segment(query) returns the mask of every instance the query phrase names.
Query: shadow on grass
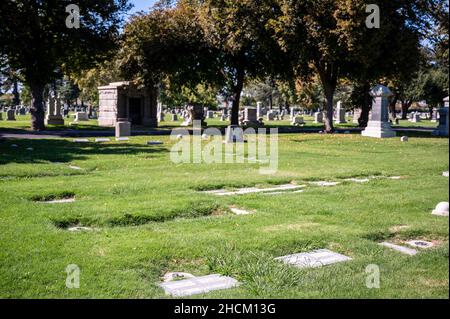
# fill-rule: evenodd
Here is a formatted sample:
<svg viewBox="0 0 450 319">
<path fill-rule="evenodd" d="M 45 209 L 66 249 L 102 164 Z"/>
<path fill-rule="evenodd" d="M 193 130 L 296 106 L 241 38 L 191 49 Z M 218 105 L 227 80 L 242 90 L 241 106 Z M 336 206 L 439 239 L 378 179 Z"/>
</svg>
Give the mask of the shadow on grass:
<svg viewBox="0 0 450 319">
<path fill-rule="evenodd" d="M 61 163 L 67 163 L 76 160 L 85 160 L 94 155 L 124 155 L 147 154 L 154 154 L 168 152 L 165 147 L 155 146 L 148 146 L 143 144 L 121 143 L 105 143 L 105 144 L 89 142 L 90 143 L 76 143 L 71 141 L 55 139 L 30 139 L 12 140 L 0 139 L 0 165 L 11 163 L 20 163 L 24 164 L 48 162 Z"/>
</svg>

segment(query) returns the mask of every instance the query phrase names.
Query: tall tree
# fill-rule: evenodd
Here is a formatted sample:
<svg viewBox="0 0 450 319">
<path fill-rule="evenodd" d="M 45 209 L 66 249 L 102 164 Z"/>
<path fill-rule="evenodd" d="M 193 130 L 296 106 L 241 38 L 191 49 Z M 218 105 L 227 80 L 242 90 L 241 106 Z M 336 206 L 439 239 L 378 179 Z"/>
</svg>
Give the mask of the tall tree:
<svg viewBox="0 0 450 319">
<path fill-rule="evenodd" d="M 83 69 L 89 67 L 97 61 L 107 57 L 113 47 L 120 27 L 124 12 L 130 8 L 126 0 L 81 0 L 77 2 L 79 9 L 79 26 L 76 22 L 77 15 L 74 10 L 71 17 L 65 8 L 73 2 L 69 0 L 50 0 L 46 1 L 32 0 L 2 0 L 0 4 L 0 10 L 2 14 L 0 21 L 0 53 L 6 54 L 11 65 L 22 73 L 25 81 L 29 87 L 32 95 L 31 119 L 32 129 L 41 130 L 45 128 L 44 120 L 43 94 L 45 85 L 53 81 L 57 76 L 58 67 L 63 66 L 68 70 Z"/>
<path fill-rule="evenodd" d="M 279 10 L 276 1 L 268 0 L 264 1 L 252 0 L 206 0 L 200 1 L 200 22 L 205 33 L 206 39 L 210 45 L 218 51 L 221 70 L 228 91 L 232 93 L 231 125 L 239 125 L 239 110 L 242 91 L 246 80 L 250 78 L 263 78 L 269 74 L 275 75 L 286 70 L 286 60 L 275 39 L 273 30 L 269 25 Z"/>
<path fill-rule="evenodd" d="M 162 86 L 173 91 L 173 95 L 179 94 L 183 90 L 194 90 L 198 85 L 208 83 L 215 83 L 221 79 L 219 70 L 216 66 L 217 56 L 216 51 L 206 41 L 195 10 L 187 1 L 181 1 L 174 5 L 169 1 L 168 3 L 161 3 L 155 7 L 148 14 L 140 13 L 132 17 L 125 27 L 118 58 L 119 68 L 123 76 L 137 84 L 154 90 Z M 163 96 L 171 95 L 164 91 Z"/>
<path fill-rule="evenodd" d="M 280 0 L 284 12 L 275 25 L 281 44 L 295 62 L 297 74 L 305 78 L 315 73 L 319 75 L 327 103 L 326 108 L 325 130 L 329 132 L 333 131 L 333 98 L 339 79 L 347 77 L 358 81 L 363 91 L 368 92 L 372 81 L 376 81 L 383 76 L 390 75 L 400 70 L 414 69 L 417 64 L 415 51 L 419 45 L 420 36 L 419 32 L 424 26 L 423 18 L 427 12 L 425 8 L 427 4 L 438 1 L 428 0 L 385 0 L 376 2 L 380 9 L 380 28 L 368 28 L 366 24 L 366 5 L 373 1 L 363 0 L 325 0 L 321 1 L 307 0 Z M 405 54 L 405 50 L 411 52 Z M 369 99 L 363 99 L 367 103 Z"/>
</svg>

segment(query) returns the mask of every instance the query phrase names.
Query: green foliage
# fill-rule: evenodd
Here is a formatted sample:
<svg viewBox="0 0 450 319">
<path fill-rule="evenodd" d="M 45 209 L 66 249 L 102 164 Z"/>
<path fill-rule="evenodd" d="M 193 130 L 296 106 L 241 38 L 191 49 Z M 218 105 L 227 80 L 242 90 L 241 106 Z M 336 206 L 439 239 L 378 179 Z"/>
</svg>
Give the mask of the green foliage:
<svg viewBox="0 0 450 319">
<path fill-rule="evenodd" d="M 80 23 L 79 28 L 66 28 L 66 19 L 68 15 L 65 8 L 71 1 L 49 0 L 51 1 L 5 0 L 0 3 L 2 15 L 0 22 L 0 53 L 6 55 L 9 65 L 22 73 L 25 82 L 30 88 L 33 97 L 32 114 L 33 129 L 39 130 L 44 128 L 43 97 L 44 86 L 59 77 L 58 70 L 62 66 L 66 72 L 73 72 L 92 67 L 97 62 L 109 57 L 117 39 L 124 12 L 129 9 L 128 0 L 84 0 L 76 2 L 80 9 Z"/>
</svg>

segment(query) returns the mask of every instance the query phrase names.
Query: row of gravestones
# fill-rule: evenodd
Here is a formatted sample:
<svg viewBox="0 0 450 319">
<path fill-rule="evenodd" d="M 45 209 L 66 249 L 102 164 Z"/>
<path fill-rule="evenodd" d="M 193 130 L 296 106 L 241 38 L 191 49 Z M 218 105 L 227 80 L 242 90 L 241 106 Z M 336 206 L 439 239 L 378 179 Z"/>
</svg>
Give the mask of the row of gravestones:
<svg viewBox="0 0 450 319">
<path fill-rule="evenodd" d="M 25 115 L 28 113 L 27 109 L 23 108 L 17 109 L 17 110 L 10 108 L 6 110 L 6 118 L 4 118 L 8 121 L 15 121 L 16 119 L 15 115 Z M 3 120 L 3 112 L 0 112 L 0 120 Z"/>
</svg>

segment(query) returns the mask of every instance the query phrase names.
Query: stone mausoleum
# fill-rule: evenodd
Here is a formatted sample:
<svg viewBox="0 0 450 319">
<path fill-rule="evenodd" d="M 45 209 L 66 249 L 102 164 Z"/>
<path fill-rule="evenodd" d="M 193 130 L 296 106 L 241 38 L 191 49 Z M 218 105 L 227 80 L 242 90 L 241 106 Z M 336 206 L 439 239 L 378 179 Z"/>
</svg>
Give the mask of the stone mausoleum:
<svg viewBox="0 0 450 319">
<path fill-rule="evenodd" d="M 99 115 L 98 122 L 100 126 L 115 126 L 117 122 L 126 121 L 130 122 L 132 126 L 135 125 L 141 125 L 151 127 L 157 127 L 157 88 L 139 88 L 127 81 L 122 82 L 115 82 L 105 86 L 98 87 L 99 95 Z"/>
</svg>

